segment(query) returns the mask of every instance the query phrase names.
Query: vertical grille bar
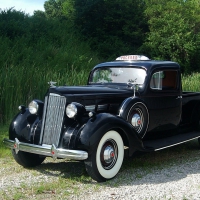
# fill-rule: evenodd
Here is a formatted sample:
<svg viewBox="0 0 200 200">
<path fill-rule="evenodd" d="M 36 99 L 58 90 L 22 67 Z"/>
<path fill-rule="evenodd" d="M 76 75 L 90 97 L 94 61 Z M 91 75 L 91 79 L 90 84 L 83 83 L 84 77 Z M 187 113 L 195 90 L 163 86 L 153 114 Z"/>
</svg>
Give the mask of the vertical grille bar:
<svg viewBox="0 0 200 200">
<path fill-rule="evenodd" d="M 45 100 L 43 111 L 42 122 L 41 132 L 40 137 L 40 144 L 42 144 L 43 133 L 44 129 L 44 124 L 46 115 L 46 111 L 48 99 L 48 95 L 47 97 L 46 95 Z"/>
<path fill-rule="evenodd" d="M 45 100 L 46 107 L 44 106 L 43 120 L 41 132 L 41 135 L 43 135 L 43 139 L 42 143 L 45 144 L 51 145 L 53 144 L 57 147 L 59 143 L 60 136 L 62 128 L 63 120 L 65 111 L 66 99 L 67 98 L 58 95 L 50 94 L 48 99 L 46 97 Z"/>
</svg>

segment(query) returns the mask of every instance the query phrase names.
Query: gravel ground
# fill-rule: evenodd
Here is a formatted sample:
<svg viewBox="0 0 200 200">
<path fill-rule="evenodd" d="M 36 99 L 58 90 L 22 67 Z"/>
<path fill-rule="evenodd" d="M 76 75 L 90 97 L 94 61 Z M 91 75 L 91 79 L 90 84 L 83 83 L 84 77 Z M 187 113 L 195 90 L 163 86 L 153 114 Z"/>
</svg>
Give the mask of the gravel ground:
<svg viewBox="0 0 200 200">
<path fill-rule="evenodd" d="M 85 199 L 90 200 L 96 199 L 101 200 L 107 199 L 111 200 L 115 199 L 136 200 L 150 200 L 148 199 L 157 200 L 200 200 L 200 160 L 197 159 L 200 155 L 200 152 L 196 150 L 192 150 L 188 156 L 185 156 L 189 159 L 183 162 L 182 163 L 179 153 L 175 159 L 178 162 L 173 162 L 166 165 L 157 166 L 145 169 L 139 166 L 133 169 L 134 168 L 125 166 L 115 178 L 105 183 L 96 183 L 94 180 L 89 183 L 80 182 L 75 182 L 80 189 L 79 194 L 72 194 L 63 199 L 63 194 L 46 194 L 46 196 L 37 196 L 34 194 L 25 194 L 29 195 L 29 199 L 46 199 L 51 200 L 64 199 L 81 200 Z M 0 158 L 0 199 L 16 199 L 20 200 L 20 198 L 13 198 L 12 193 L 12 189 L 21 188 L 23 193 L 23 184 L 27 187 L 31 187 L 40 183 L 41 182 L 54 182 L 58 181 L 60 175 L 62 175 L 62 171 L 66 166 L 66 164 L 71 165 L 60 160 L 61 164 L 57 163 L 52 164 L 52 160 L 48 158 L 42 166 L 35 169 L 25 169 L 20 166 L 11 158 L 6 159 L 4 158 Z M 83 164 L 79 165 L 75 163 L 68 167 L 73 168 L 79 168 L 75 170 L 83 169 L 84 165 Z M 158 156 L 158 154 L 154 153 L 149 155 L 153 158 L 153 156 Z M 176 152 L 172 151 L 168 153 L 174 154 Z M 65 190 L 70 190 L 70 188 L 66 188 Z M 163 156 L 168 157 L 164 153 Z M 125 161 L 126 163 L 130 161 Z"/>
<path fill-rule="evenodd" d="M 123 183 L 118 188 L 106 187 L 103 191 L 95 193 L 89 194 L 86 199 L 114 199 L 141 200 L 145 199 L 146 200 L 150 199 L 157 200 L 169 199 L 174 200 L 184 200 L 188 199 L 195 200 L 200 200 L 200 160 L 191 163 L 187 163 L 179 165 L 173 166 L 160 170 L 154 170 L 150 173 L 136 180 L 131 181 L 131 175 L 126 175 L 130 179 Z"/>
</svg>

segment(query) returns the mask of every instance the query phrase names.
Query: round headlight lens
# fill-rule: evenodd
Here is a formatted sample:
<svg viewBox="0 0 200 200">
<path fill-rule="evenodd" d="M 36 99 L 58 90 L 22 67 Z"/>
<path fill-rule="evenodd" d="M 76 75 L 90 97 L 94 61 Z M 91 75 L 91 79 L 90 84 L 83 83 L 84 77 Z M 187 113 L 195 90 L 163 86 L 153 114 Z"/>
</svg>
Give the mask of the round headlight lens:
<svg viewBox="0 0 200 200">
<path fill-rule="evenodd" d="M 66 108 L 66 114 L 69 118 L 73 118 L 77 113 L 77 107 L 73 104 L 69 104 Z"/>
<path fill-rule="evenodd" d="M 39 106 L 37 102 L 36 101 L 32 101 L 31 103 L 30 101 L 28 108 L 29 108 L 29 112 L 32 114 L 36 114 L 38 110 Z"/>
</svg>

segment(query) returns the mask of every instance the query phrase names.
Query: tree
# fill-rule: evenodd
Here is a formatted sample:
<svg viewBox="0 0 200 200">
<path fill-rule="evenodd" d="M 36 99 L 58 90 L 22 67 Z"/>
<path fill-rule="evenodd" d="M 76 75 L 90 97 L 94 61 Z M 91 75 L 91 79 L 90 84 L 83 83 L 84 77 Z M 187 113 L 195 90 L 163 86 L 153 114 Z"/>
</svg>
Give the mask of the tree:
<svg viewBox="0 0 200 200">
<path fill-rule="evenodd" d="M 46 16 L 44 11 L 39 10 L 35 10 L 34 13 L 34 17 L 45 18 Z"/>
<path fill-rule="evenodd" d="M 148 19 L 149 26 L 150 32 L 148 33 L 146 42 L 143 47 L 147 48 L 150 56 L 154 58 L 164 59 L 176 61 L 180 63 L 182 67 L 183 72 L 189 73 L 192 70 L 197 70 L 197 59 L 200 59 L 196 56 L 199 54 L 199 48 L 200 36 L 199 38 L 200 8 L 199 1 L 195 0 L 171 0 L 167 1 L 161 0 L 146 0 L 147 8 L 145 12 Z"/>
<path fill-rule="evenodd" d="M 45 13 L 47 17 L 48 18 L 61 19 L 65 17 L 63 13 L 62 5 L 64 1 L 65 0 L 47 0 L 49 1 L 45 1 L 44 5 Z"/>
<path fill-rule="evenodd" d="M 74 0 L 75 16 L 75 24 L 80 31 L 84 34 L 86 38 L 91 38 L 91 42 L 93 49 L 98 49 L 100 53 L 103 57 L 116 56 L 129 53 L 136 53 L 143 42 L 145 37 L 145 33 L 149 30 L 144 16 L 145 5 L 144 1 L 138 0 L 114 0 Z"/>
<path fill-rule="evenodd" d="M 89 41 L 93 49 L 98 50 L 99 54 L 100 55 L 105 58 L 116 56 L 129 53 L 137 53 L 145 38 L 145 33 L 148 32 L 148 28 L 144 14 L 145 6 L 145 2 L 142 0 L 101 0 L 47 0 L 44 5 L 46 16 L 49 18 L 65 19 L 71 22 L 74 26 L 84 37 L 84 39 Z"/>
<path fill-rule="evenodd" d="M 11 39 L 13 39 L 19 36 L 20 37 L 27 33 L 27 29 L 25 28 L 27 25 L 27 20 L 29 19 L 29 15 L 24 13 L 25 12 L 15 10 L 14 8 L 9 8 L 11 9 L 3 10 L 0 9 L 0 36 L 5 36 Z"/>
</svg>

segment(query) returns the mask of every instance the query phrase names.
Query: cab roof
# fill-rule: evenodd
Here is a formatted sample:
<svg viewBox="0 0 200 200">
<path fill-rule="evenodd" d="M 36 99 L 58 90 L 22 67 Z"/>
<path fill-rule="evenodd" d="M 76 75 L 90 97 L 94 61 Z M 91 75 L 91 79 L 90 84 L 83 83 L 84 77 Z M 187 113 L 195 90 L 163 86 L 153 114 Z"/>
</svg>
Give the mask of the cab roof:
<svg viewBox="0 0 200 200">
<path fill-rule="evenodd" d="M 167 67 L 171 69 L 180 69 L 180 67 L 178 63 L 170 61 L 166 61 L 150 60 L 123 60 L 125 61 L 119 60 L 114 61 L 101 63 L 97 65 L 93 68 L 93 70 L 97 68 L 110 67 L 115 67 L 113 66 L 120 67 L 132 67 L 132 66 L 145 69 L 148 71 L 150 71 L 156 68 L 161 67 L 165 68 L 166 69 Z"/>
</svg>

